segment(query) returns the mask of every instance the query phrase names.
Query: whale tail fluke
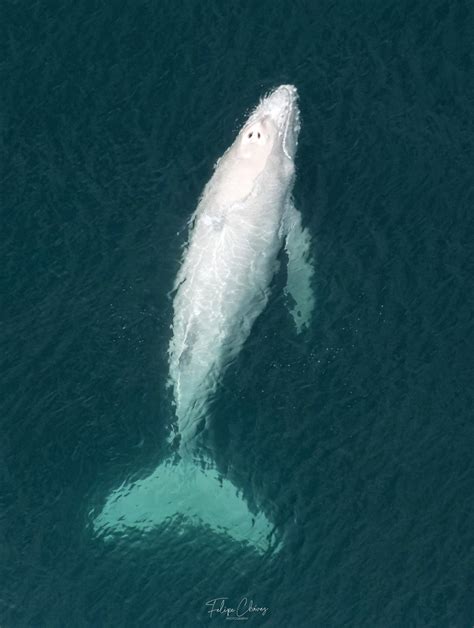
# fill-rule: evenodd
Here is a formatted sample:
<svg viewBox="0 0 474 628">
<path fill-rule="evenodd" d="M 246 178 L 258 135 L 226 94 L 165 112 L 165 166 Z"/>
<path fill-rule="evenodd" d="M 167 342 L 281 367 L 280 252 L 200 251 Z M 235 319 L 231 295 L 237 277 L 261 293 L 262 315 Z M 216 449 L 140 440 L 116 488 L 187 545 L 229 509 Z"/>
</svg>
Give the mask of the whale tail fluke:
<svg viewBox="0 0 474 628">
<path fill-rule="evenodd" d="M 163 526 L 174 528 L 177 533 L 194 528 L 208 533 L 224 535 L 227 539 L 246 544 L 261 553 L 278 549 L 274 527 L 262 512 L 252 513 L 247 504 L 232 482 L 221 476 L 215 468 L 203 461 L 197 465 L 189 456 L 184 459 L 166 460 L 145 478 L 123 484 L 109 494 L 102 509 L 98 514 L 92 513 L 92 526 L 95 534 L 107 541 L 135 533 L 145 534 Z"/>
</svg>

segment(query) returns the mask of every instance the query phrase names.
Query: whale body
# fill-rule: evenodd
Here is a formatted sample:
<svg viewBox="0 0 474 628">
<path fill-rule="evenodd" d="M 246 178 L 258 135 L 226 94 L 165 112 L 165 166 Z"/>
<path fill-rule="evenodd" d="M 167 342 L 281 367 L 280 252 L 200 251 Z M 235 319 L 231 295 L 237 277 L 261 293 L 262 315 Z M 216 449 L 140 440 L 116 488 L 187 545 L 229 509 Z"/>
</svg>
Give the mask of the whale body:
<svg viewBox="0 0 474 628">
<path fill-rule="evenodd" d="M 247 119 L 233 143 L 218 161 L 191 220 L 188 243 L 175 284 L 173 334 L 169 348 L 169 375 L 174 394 L 181 455 L 194 451 L 197 435 L 207 423 L 208 407 L 224 371 L 240 351 L 252 328 L 268 301 L 270 283 L 278 267 L 277 256 L 285 243 L 288 260 L 288 276 L 287 293 L 294 305 L 292 311 L 298 332 L 308 324 L 313 306 L 311 283 L 313 269 L 310 258 L 310 238 L 292 201 L 292 191 L 295 174 L 294 159 L 300 127 L 297 89 L 291 85 L 282 85 L 263 98 Z"/>
<path fill-rule="evenodd" d="M 279 531 L 255 499 L 252 507 L 228 478 L 220 474 L 211 460 L 196 455 L 200 427 L 207 422 L 209 404 L 226 368 L 239 352 L 268 300 L 271 281 L 277 269 L 277 256 L 284 245 L 288 261 L 286 293 L 298 333 L 309 324 L 314 303 L 311 286 L 313 270 L 310 253 L 311 243 L 309 232 L 302 227 L 300 214 L 295 208 L 291 196 L 294 179 L 294 160 L 300 126 L 296 87 L 283 84 L 265 97 L 250 115 L 234 142 L 217 163 L 213 175 L 205 188 L 191 221 L 189 239 L 175 285 L 173 332 L 169 347 L 169 373 L 174 395 L 180 455 L 176 456 L 174 444 L 152 473 L 139 474 L 139 479 L 127 478 L 104 497 L 96 498 L 103 504 L 99 512 L 94 508 L 89 512 L 94 534 L 109 542 L 146 541 L 147 535 L 157 528 L 179 535 L 190 532 L 223 536 L 232 543 L 245 544 L 259 553 L 278 552 L 282 546 Z"/>
</svg>

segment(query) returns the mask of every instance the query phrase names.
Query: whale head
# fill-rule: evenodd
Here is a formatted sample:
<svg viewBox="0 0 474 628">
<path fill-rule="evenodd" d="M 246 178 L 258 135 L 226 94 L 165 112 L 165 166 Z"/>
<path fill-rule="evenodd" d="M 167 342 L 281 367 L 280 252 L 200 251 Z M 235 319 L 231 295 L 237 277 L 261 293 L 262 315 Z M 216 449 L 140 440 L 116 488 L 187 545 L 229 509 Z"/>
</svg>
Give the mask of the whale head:
<svg viewBox="0 0 474 628">
<path fill-rule="evenodd" d="M 250 114 L 233 143 L 216 164 L 214 177 L 208 182 L 205 192 L 208 196 L 212 191 L 215 206 L 227 205 L 241 201 L 256 189 L 256 184 L 263 172 L 268 175 L 266 188 L 268 192 L 268 177 L 288 187 L 294 174 L 294 159 L 300 127 L 297 89 L 292 85 L 281 85 L 266 95 Z"/>
<path fill-rule="evenodd" d="M 292 85 L 281 85 L 266 95 L 250 114 L 233 143 L 216 165 L 216 178 L 208 183 L 218 199 L 217 203 L 227 204 L 244 199 L 254 188 L 260 174 L 265 171 L 269 176 L 279 180 L 283 185 L 287 185 L 293 176 L 294 170 L 294 159 L 300 127 L 297 89 Z"/>
<path fill-rule="evenodd" d="M 273 150 L 279 149 L 287 159 L 293 160 L 296 150 L 300 126 L 297 89 L 292 85 L 282 85 L 272 91 L 260 101 L 259 105 L 253 110 L 238 136 L 239 153 L 245 158 L 258 157 L 265 160 Z"/>
</svg>

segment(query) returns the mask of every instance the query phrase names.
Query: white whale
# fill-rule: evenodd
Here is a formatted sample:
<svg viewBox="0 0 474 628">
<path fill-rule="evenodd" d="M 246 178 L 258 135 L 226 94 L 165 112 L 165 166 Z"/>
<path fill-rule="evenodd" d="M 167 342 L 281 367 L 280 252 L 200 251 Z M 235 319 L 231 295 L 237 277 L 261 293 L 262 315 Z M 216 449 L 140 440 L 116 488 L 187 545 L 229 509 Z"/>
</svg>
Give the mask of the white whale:
<svg viewBox="0 0 474 628">
<path fill-rule="evenodd" d="M 295 303 L 292 311 L 298 332 L 309 323 L 314 301 L 311 288 L 313 269 L 310 259 L 310 234 L 302 227 L 300 214 L 294 207 L 291 196 L 295 172 L 294 159 L 300 126 L 296 87 L 283 84 L 265 97 L 251 114 L 232 145 L 217 162 L 214 173 L 206 186 L 191 222 L 189 242 L 177 277 L 174 304 L 173 336 L 169 348 L 169 369 L 176 407 L 177 427 L 181 439 L 180 451 L 183 456 L 194 450 L 197 434 L 207 421 L 209 403 L 225 369 L 237 355 L 268 300 L 270 283 L 277 268 L 277 256 L 285 242 L 288 259 L 288 278 L 287 291 Z"/>
<path fill-rule="evenodd" d="M 300 126 L 296 87 L 283 84 L 265 97 L 250 115 L 234 142 L 217 163 L 191 221 L 189 239 L 175 285 L 173 333 L 169 348 L 169 373 L 174 396 L 180 457 L 169 456 L 151 474 L 135 481 L 128 480 L 109 493 L 99 513 L 91 511 L 93 531 L 105 540 L 128 538 L 132 532 L 140 537 L 159 526 L 180 533 L 190 529 L 225 536 L 233 541 L 249 545 L 259 552 L 281 548 L 281 542 L 274 525 L 264 512 L 250 508 L 230 480 L 221 476 L 210 461 L 195 463 L 200 425 L 207 423 L 210 401 L 226 368 L 239 352 L 268 300 L 270 283 L 277 269 L 277 256 L 284 245 L 288 259 L 286 292 L 298 333 L 309 324 L 314 305 L 312 289 L 313 266 L 311 261 L 309 232 L 302 227 L 301 216 L 294 206 L 291 196 L 295 174 L 294 160 Z"/>
</svg>

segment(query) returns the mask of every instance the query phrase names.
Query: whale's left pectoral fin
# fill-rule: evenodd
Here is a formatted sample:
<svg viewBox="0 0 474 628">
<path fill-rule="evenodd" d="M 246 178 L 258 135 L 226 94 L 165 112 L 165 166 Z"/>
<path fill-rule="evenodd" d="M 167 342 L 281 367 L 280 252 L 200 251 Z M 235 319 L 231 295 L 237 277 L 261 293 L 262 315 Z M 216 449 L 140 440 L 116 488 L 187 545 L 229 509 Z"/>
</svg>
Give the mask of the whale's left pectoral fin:
<svg viewBox="0 0 474 628">
<path fill-rule="evenodd" d="M 288 257 L 287 276 L 287 284 L 285 290 L 285 294 L 290 301 L 288 305 L 298 333 L 309 326 L 314 308 L 315 302 L 312 283 L 314 274 L 314 268 L 311 253 L 311 238 L 309 230 L 303 227 L 300 213 L 291 202 L 287 207 L 285 224 L 286 238 L 285 249 Z"/>
</svg>

